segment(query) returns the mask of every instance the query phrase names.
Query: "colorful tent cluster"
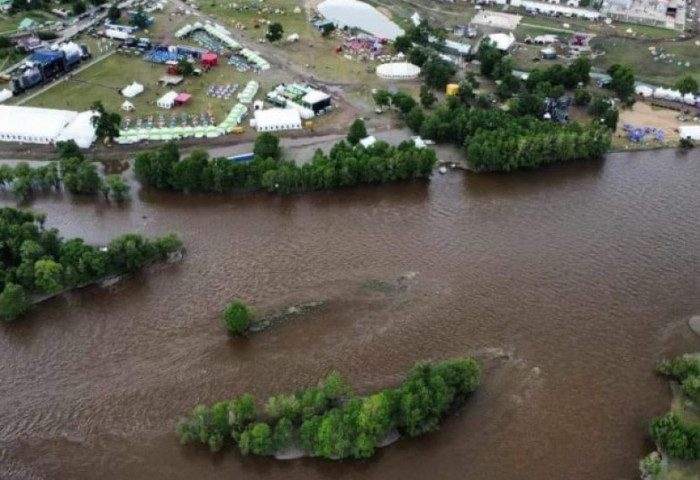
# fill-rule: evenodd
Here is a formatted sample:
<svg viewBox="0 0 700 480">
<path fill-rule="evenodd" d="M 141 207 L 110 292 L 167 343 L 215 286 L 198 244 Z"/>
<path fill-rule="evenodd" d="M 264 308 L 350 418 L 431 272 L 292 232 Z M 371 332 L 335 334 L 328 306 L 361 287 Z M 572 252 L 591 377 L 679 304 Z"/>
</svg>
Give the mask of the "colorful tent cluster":
<svg viewBox="0 0 700 480">
<path fill-rule="evenodd" d="M 248 104 L 252 102 L 259 89 L 259 85 L 258 82 L 251 80 L 247 84 L 243 91 L 240 92 L 237 96 L 240 103 L 244 104 Z"/>
<path fill-rule="evenodd" d="M 627 134 L 628 139 L 633 142 L 640 143 L 644 142 L 647 136 L 652 136 L 656 141 L 663 142 L 665 139 L 665 134 L 663 130 L 657 128 L 649 127 L 635 127 L 630 124 L 624 124 L 623 129 Z"/>
<path fill-rule="evenodd" d="M 183 38 L 199 30 L 203 30 L 208 34 L 232 50 L 240 50 L 240 55 L 253 64 L 261 70 L 268 70 L 271 64 L 263 58 L 257 53 L 249 49 L 245 48 L 239 43 L 231 38 L 226 30 L 217 26 L 209 24 L 203 24 L 198 22 L 191 25 L 189 24 L 184 26 L 175 33 L 175 37 L 179 39 Z"/>
<path fill-rule="evenodd" d="M 125 129 L 120 131 L 120 135 L 114 140 L 118 143 L 123 144 L 129 144 L 138 142 L 143 140 L 156 141 L 167 141 L 182 138 L 215 138 L 230 132 L 240 123 L 247 112 L 247 108 L 240 103 L 235 105 L 224 121 L 219 126 L 207 125 L 202 125 L 191 127 L 150 128 L 141 128 Z"/>
</svg>

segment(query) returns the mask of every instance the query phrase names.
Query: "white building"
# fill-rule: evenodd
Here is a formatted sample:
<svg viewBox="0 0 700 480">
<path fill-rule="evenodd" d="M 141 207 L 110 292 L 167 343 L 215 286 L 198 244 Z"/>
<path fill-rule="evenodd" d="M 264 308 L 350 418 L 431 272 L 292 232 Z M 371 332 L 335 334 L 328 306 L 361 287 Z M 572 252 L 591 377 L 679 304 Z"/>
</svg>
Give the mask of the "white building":
<svg viewBox="0 0 700 480">
<path fill-rule="evenodd" d="M 19 106 L 6 106 L 0 105 L 0 141 L 39 144 L 54 144 L 59 141 L 74 140 L 80 148 L 88 148 L 95 141 L 96 135 L 91 122 L 92 112 L 82 112 Z"/>
<path fill-rule="evenodd" d="M 266 132 L 286 130 L 295 130 L 302 129 L 302 121 L 299 111 L 292 109 L 273 108 L 266 110 L 258 110 L 254 112 L 254 118 L 251 122 L 251 127 L 255 127 L 258 132 Z"/>
</svg>

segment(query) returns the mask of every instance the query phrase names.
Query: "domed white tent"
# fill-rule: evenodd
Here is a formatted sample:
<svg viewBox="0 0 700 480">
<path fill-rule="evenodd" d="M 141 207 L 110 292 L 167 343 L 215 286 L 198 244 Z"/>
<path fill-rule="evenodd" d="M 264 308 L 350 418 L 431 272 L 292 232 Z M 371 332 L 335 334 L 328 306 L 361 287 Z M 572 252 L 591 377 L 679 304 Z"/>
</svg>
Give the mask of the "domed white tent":
<svg viewBox="0 0 700 480">
<path fill-rule="evenodd" d="M 377 66 L 376 71 L 377 76 L 385 79 L 406 80 L 418 78 L 421 70 L 418 66 L 405 62 L 401 62 L 397 63 L 388 63 Z"/>
</svg>

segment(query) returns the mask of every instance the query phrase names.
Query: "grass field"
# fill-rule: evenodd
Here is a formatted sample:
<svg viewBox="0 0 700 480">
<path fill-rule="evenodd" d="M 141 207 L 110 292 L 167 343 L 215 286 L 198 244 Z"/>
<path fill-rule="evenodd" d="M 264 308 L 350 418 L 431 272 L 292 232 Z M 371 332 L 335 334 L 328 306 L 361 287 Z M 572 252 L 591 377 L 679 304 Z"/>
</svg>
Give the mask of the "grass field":
<svg viewBox="0 0 700 480">
<path fill-rule="evenodd" d="M 314 79 L 330 82 L 355 82 L 375 80 L 374 66 L 354 60 L 348 60 L 344 56 L 333 51 L 341 41 L 336 33 L 330 38 L 325 38 L 313 28 L 307 17 L 308 13 L 302 8 L 301 13 L 293 13 L 295 3 L 282 0 L 270 0 L 264 3 L 267 8 L 273 11 L 278 8 L 284 10 L 284 14 L 267 13 L 263 14 L 251 10 L 243 11 L 232 8 L 229 4 L 217 3 L 213 5 L 205 2 L 201 6 L 202 12 L 218 17 L 224 25 L 241 33 L 253 45 L 264 38 L 267 29 L 265 25 L 255 28 L 256 21 L 265 20 L 282 24 L 284 31 L 284 38 L 274 46 L 288 64 L 294 64 L 304 67 Z M 285 38 L 292 34 L 299 34 L 300 40 L 295 43 L 286 43 Z M 245 25 L 245 30 L 236 30 L 236 25 Z"/>
<path fill-rule="evenodd" d="M 190 77 L 173 90 L 180 92 L 186 92 L 193 95 L 188 105 L 170 110 L 161 109 L 155 105 L 155 101 L 172 88 L 162 88 L 157 83 L 158 78 L 166 73 L 164 66 L 148 63 L 140 58 L 116 53 L 110 57 L 64 81 L 25 104 L 29 106 L 35 106 L 79 110 L 87 110 L 94 101 L 101 100 L 108 111 L 120 111 L 123 117 L 144 117 L 151 114 L 165 113 L 168 117 L 172 113 L 179 113 L 199 114 L 211 111 L 219 123 L 236 103 L 235 95 L 229 100 L 217 99 L 206 96 L 206 91 L 211 85 L 239 83 L 239 92 L 251 78 L 261 83 L 261 94 L 280 79 L 272 76 L 260 75 L 249 72 L 242 74 L 227 65 L 222 65 L 199 77 Z M 130 113 L 121 112 L 120 108 L 125 99 L 117 91 L 136 80 L 144 86 L 146 91 L 129 101 L 135 105 L 135 111 Z"/>
<path fill-rule="evenodd" d="M 22 20 L 27 17 L 41 23 L 48 21 L 55 21 L 59 20 L 58 18 L 53 16 L 47 12 L 37 10 L 37 11 L 20 12 L 14 15 L 0 14 L 0 35 L 10 33 L 14 33 L 17 29 L 17 27 Z"/>
</svg>

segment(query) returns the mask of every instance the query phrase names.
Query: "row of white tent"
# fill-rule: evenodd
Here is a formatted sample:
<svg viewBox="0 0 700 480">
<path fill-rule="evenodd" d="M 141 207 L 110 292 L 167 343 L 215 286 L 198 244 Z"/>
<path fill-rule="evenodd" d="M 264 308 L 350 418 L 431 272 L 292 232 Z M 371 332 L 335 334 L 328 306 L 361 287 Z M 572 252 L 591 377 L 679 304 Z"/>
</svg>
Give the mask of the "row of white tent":
<svg viewBox="0 0 700 480">
<path fill-rule="evenodd" d="M 240 50 L 240 54 L 250 62 L 254 64 L 262 70 L 266 70 L 270 69 L 270 63 L 255 52 L 247 48 L 243 48 L 241 44 L 230 37 L 229 32 L 222 27 L 214 24 L 204 24 L 197 22 L 193 24 L 188 24 L 179 29 L 175 34 L 176 38 L 181 39 L 189 35 L 198 30 L 203 30 L 232 50 Z"/>
<path fill-rule="evenodd" d="M 638 85 L 635 89 L 637 95 L 640 95 L 646 98 L 654 98 L 683 103 L 689 105 L 700 106 L 700 97 L 690 93 L 684 94 L 676 90 L 660 87 L 654 88 L 650 86 L 642 85 Z"/>
<path fill-rule="evenodd" d="M 217 126 L 176 127 L 166 128 L 136 128 L 121 130 L 119 136 L 114 140 L 120 144 L 129 144 L 138 142 L 144 140 L 161 141 L 165 141 L 182 138 L 215 138 L 230 132 L 239 125 L 247 112 L 247 108 L 239 102 L 233 108 L 223 122 Z"/>
</svg>

